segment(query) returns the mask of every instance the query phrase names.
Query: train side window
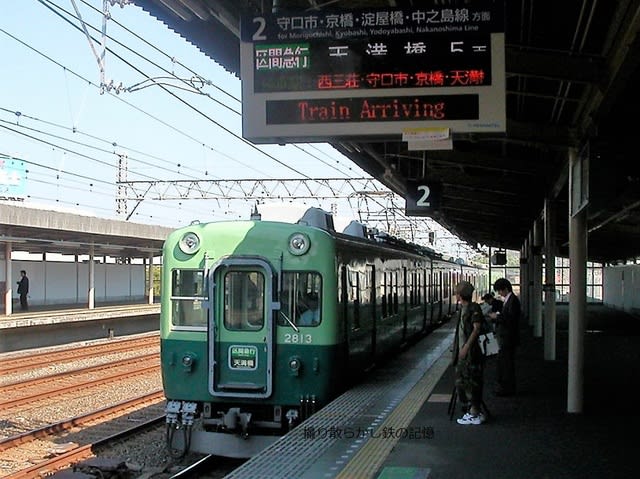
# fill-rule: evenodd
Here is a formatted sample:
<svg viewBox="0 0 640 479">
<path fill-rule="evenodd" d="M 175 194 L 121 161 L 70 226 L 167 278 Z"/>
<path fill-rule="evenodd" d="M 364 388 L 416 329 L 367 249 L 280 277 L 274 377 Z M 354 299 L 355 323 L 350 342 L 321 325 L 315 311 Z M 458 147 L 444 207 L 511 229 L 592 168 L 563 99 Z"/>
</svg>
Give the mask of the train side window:
<svg viewBox="0 0 640 479">
<path fill-rule="evenodd" d="M 288 324 L 287 319 L 299 326 L 317 326 L 322 321 L 322 282 L 321 275 L 316 272 L 292 272 L 283 272 L 280 295 L 281 308 L 279 312 L 279 317 L 278 324 L 283 325 Z"/>
<path fill-rule="evenodd" d="M 394 308 L 394 300 L 393 302 L 394 294 L 395 283 L 393 280 L 393 272 L 387 272 L 388 279 L 387 288 L 387 312 L 389 317 L 395 313 Z"/>
<path fill-rule="evenodd" d="M 348 273 L 349 282 L 348 286 L 347 311 L 347 315 L 348 321 L 352 330 L 356 330 L 360 328 L 360 272 L 356 270 L 349 270 Z"/>
<path fill-rule="evenodd" d="M 400 287 L 403 287 L 399 283 L 401 277 L 396 270 L 392 273 L 394 278 L 392 288 L 392 296 L 390 300 L 393 304 L 393 314 L 399 314 L 399 308 L 398 291 Z"/>
<path fill-rule="evenodd" d="M 202 307 L 202 303 L 207 300 L 207 293 L 204 270 L 173 270 L 171 286 L 172 324 L 175 326 L 206 326 L 207 322 L 207 310 Z"/>
</svg>

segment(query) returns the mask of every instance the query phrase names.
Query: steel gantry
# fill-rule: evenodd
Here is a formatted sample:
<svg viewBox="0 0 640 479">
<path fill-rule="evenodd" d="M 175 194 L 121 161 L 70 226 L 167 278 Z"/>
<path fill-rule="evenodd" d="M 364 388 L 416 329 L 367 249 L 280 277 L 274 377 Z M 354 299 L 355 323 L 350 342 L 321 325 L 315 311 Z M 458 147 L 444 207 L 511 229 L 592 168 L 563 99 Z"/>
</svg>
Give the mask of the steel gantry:
<svg viewBox="0 0 640 479">
<path fill-rule="evenodd" d="M 390 190 L 373 178 L 362 177 L 356 178 L 223 179 L 211 180 L 187 180 L 117 181 L 120 204 L 134 200 L 135 205 L 127 216 L 127 220 L 144 200 L 162 201 L 177 200 L 216 200 L 223 201 L 238 200 L 253 204 L 273 200 L 346 200 L 352 208 L 358 212 L 358 221 L 406 240 L 425 245 L 435 245 L 438 238 L 451 237 L 450 233 L 429 217 L 409 217 L 404 214 L 404 199 Z M 437 246 L 446 250 L 446 244 Z M 125 215 L 128 208 L 124 208 Z"/>
</svg>

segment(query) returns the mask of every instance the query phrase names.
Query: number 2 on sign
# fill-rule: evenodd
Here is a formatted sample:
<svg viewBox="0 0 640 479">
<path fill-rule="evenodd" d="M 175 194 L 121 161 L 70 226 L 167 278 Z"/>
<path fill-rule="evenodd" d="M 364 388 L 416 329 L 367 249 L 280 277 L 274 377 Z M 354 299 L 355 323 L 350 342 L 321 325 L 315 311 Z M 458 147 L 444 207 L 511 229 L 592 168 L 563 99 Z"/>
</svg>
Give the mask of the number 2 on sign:
<svg viewBox="0 0 640 479">
<path fill-rule="evenodd" d="M 416 205 L 418 206 L 429 207 L 430 205 L 430 201 L 429 203 L 428 198 L 430 194 L 430 189 L 428 186 L 424 185 L 420 185 L 417 189 L 421 192 L 421 194 L 420 198 L 416 201 Z"/>
</svg>

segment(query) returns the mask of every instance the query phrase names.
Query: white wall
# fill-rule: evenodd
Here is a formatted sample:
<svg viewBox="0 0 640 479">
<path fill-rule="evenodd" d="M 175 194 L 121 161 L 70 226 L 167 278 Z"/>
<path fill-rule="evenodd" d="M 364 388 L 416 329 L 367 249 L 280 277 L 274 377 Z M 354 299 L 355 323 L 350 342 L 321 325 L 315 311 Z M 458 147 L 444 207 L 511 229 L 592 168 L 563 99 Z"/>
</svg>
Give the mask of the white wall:
<svg viewBox="0 0 640 479">
<path fill-rule="evenodd" d="M 60 304 L 79 304 L 86 305 L 88 296 L 88 276 L 89 266 L 88 262 L 77 263 L 72 262 L 13 260 L 11 265 L 12 271 L 11 286 L 13 290 L 14 305 L 18 298 L 16 282 L 20 279 L 20 270 L 25 270 L 30 281 L 29 300 L 29 305 Z M 145 300 L 145 264 L 136 264 L 95 263 L 95 301 L 100 302 Z M 5 281 L 5 262 L 3 258 L 0 262 L 0 281 Z"/>
<path fill-rule="evenodd" d="M 628 312 L 633 313 L 640 313 L 640 265 L 634 264 L 629 265 L 621 265 L 605 267 L 603 273 L 603 285 L 604 292 L 603 303 L 608 306 Z"/>
</svg>

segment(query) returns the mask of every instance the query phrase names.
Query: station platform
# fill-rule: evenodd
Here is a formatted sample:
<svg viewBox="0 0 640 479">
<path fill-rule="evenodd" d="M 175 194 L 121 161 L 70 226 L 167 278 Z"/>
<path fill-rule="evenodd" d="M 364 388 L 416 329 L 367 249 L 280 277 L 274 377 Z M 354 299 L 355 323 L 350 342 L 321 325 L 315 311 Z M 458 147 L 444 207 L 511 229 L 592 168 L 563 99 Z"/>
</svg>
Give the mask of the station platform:
<svg viewBox="0 0 640 479">
<path fill-rule="evenodd" d="M 543 338 L 533 337 L 531 327 L 524 324 L 516 357 L 517 393 L 510 397 L 497 397 L 491 392 L 495 375 L 495 359 L 489 359 L 486 366 L 484 400 L 491 415 L 483 425 L 458 425 L 455 419 L 462 415 L 458 405 L 452 420 L 448 412 L 453 386 L 453 371 L 450 365 L 454 325 L 451 321 L 376 371 L 371 377 L 324 408 L 289 434 L 229 474 L 226 478 L 373 478 L 377 479 L 536 478 L 573 478 L 592 477 L 625 478 L 635 476 L 636 434 L 640 425 L 635 389 L 640 370 L 640 318 L 599 305 L 587 305 L 584 350 L 584 408 L 582 413 L 567 413 L 568 305 L 557 305 L 557 360 L 543 360 Z"/>
<path fill-rule="evenodd" d="M 159 330 L 160 303 L 153 304 L 126 302 L 97 304 L 93 309 L 84 308 L 77 304 L 58 304 L 31 306 L 28 311 L 19 311 L 9 315 L 0 315 L 0 353 L 10 352 L 19 350 L 55 346 L 72 342 L 83 341 L 150 332 Z"/>
<path fill-rule="evenodd" d="M 56 304 L 31 306 L 28 311 L 15 311 L 10 315 L 0 315 L 0 330 L 4 329 L 33 326 L 100 319 L 107 319 L 120 316 L 124 313 L 129 316 L 152 314 L 160 312 L 160 303 L 155 304 L 127 302 L 114 302 L 95 305 L 95 308 L 82 307 L 78 304 Z"/>
</svg>

